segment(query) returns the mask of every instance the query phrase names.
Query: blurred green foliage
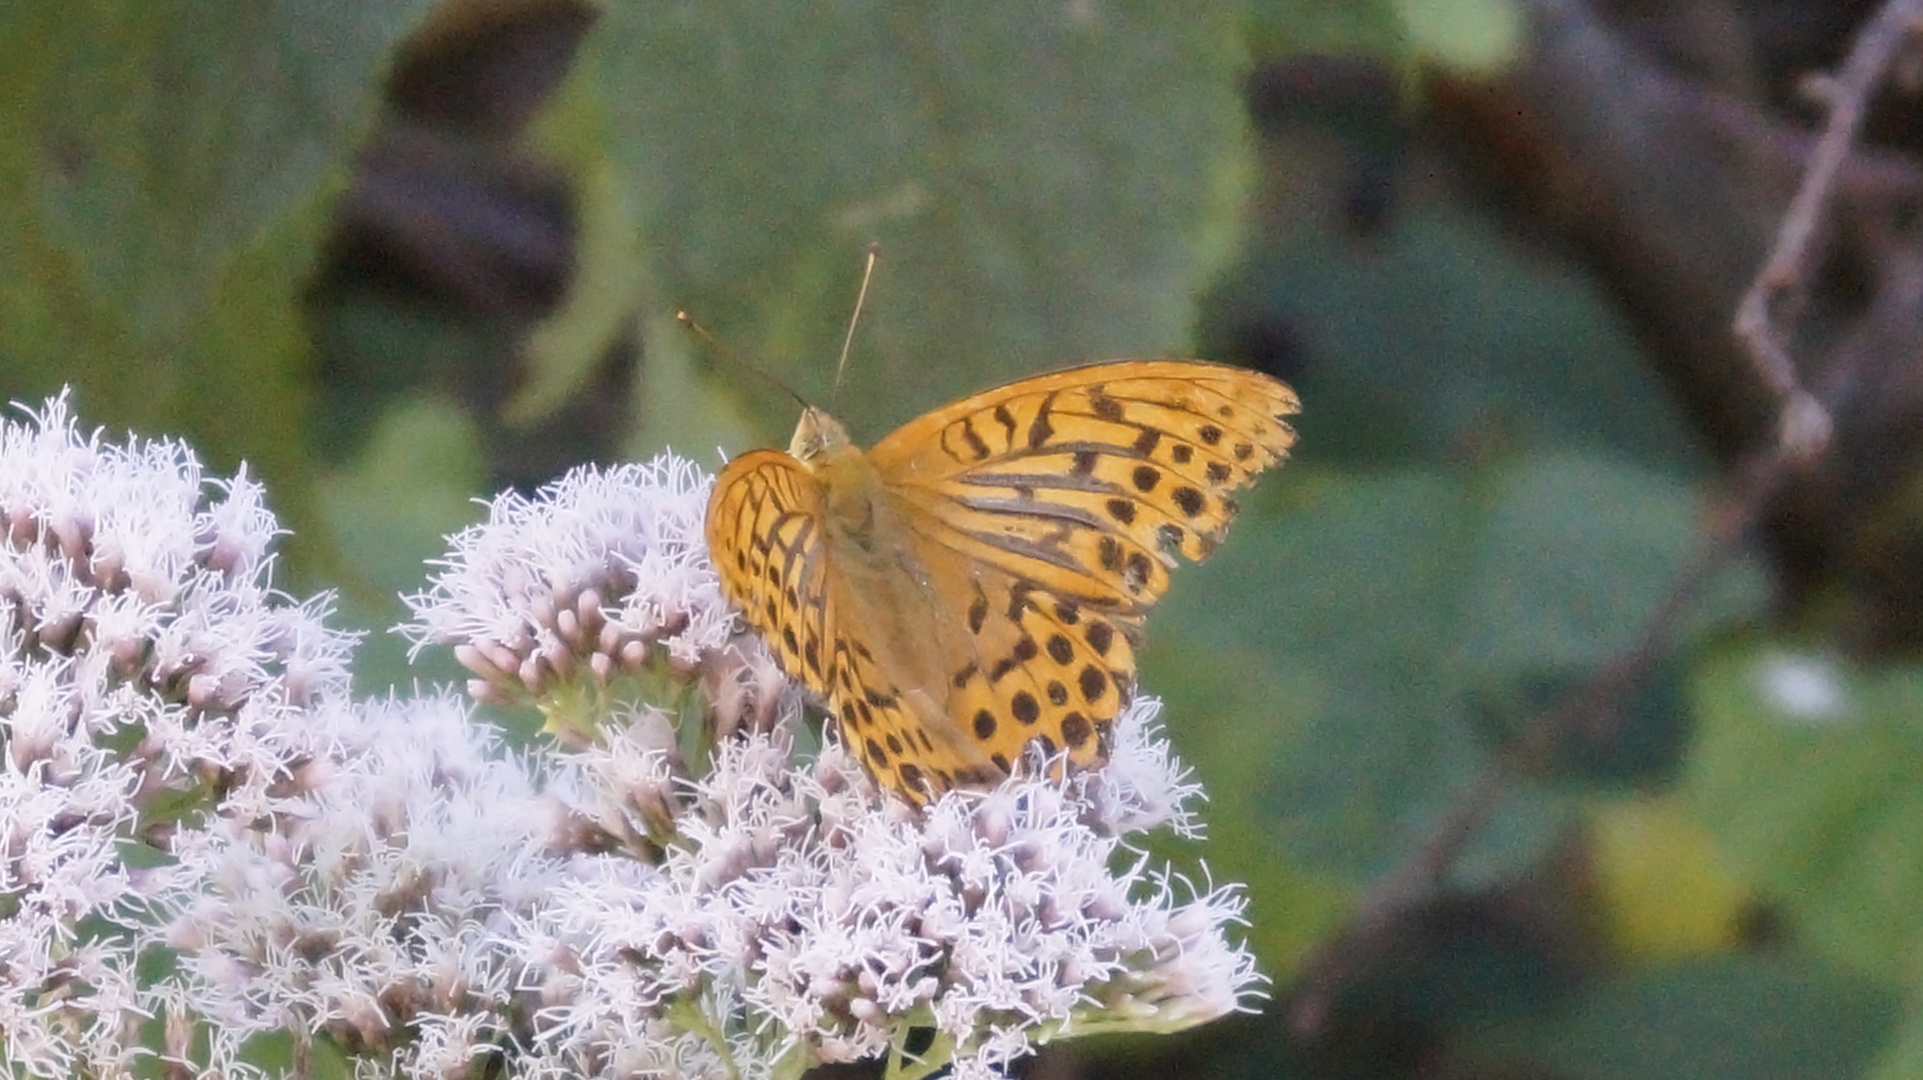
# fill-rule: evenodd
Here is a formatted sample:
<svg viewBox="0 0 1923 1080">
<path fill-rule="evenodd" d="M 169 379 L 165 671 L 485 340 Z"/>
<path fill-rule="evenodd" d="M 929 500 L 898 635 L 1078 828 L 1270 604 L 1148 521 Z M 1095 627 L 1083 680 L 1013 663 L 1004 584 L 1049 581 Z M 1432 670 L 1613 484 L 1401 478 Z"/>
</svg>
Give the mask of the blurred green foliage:
<svg viewBox="0 0 1923 1080">
<path fill-rule="evenodd" d="M 1498 222 L 1430 195 L 1361 236 L 1311 200 L 1285 230 L 1252 225 L 1244 200 L 1261 183 L 1238 87 L 1255 53 L 1361 50 L 1407 72 L 1427 64 L 1490 71 L 1518 44 L 1519 5 L 1501 0 L 1317 4 L 1267 0 L 1251 5 L 607 4 L 521 149 L 556 165 L 577 199 L 574 273 L 558 311 L 515 343 L 518 422 L 534 432 L 608 350 L 639 346 L 626 453 L 679 452 L 718 465 L 713 449 L 785 442 L 794 403 L 770 378 L 837 409 L 862 439 L 973 389 L 1091 357 L 1233 351 L 1234 328 L 1252 317 L 1290 328 L 1305 411 L 1298 461 L 1263 482 L 1219 557 L 1183 573 L 1152 624 L 1142 680 L 1211 793 L 1208 866 L 1251 887 L 1255 940 L 1287 1013 L 1292 981 L 1342 945 L 1357 900 L 1513 749 L 1514 728 L 1632 644 L 1697 547 L 1712 475 L 1605 298 L 1550 256 L 1505 237 Z M 395 306 L 315 312 L 305 298 L 358 149 L 381 116 L 382 81 L 426 3 L 228 5 L 21 2 L 0 6 L 0 101 L 12 132 L 0 159 L 0 390 L 27 403 L 70 382 L 92 421 L 187 437 L 218 466 L 260 469 L 297 534 L 292 581 L 344 587 L 349 615 L 377 632 L 488 483 L 483 428 L 456 403 L 412 387 L 382 387 L 344 453 L 322 457 L 316 348 L 465 356 L 496 329 Z M 1469 1058 L 1565 1077 L 1752 1076 L 1923 1076 L 1918 995 L 1923 684 L 1915 670 L 1861 672 L 1771 631 L 1760 572 L 1741 563 L 1719 577 L 1682 623 L 1668 668 L 1686 692 L 1650 696 L 1638 721 L 1570 750 L 1612 765 L 1521 771 L 1443 882 L 1449 894 L 1508 902 L 1573 857 L 1583 866 L 1569 924 L 1608 926 L 1602 955 L 1526 940 L 1514 955 L 1560 989 L 1528 1007 L 1489 985 L 1451 983 L 1449 963 L 1351 996 L 1400 1000 Z M 883 257 L 842 386 L 833 371 L 869 242 Z M 360 672 L 369 690 L 453 668 L 405 668 L 389 643 Z M 1312 1054 L 1261 1054 L 1245 1072 L 1336 1073 Z M 675 325 L 686 308 L 755 366 L 736 365 Z M 1286 1041 L 1280 1019 L 1250 1037 Z"/>
</svg>

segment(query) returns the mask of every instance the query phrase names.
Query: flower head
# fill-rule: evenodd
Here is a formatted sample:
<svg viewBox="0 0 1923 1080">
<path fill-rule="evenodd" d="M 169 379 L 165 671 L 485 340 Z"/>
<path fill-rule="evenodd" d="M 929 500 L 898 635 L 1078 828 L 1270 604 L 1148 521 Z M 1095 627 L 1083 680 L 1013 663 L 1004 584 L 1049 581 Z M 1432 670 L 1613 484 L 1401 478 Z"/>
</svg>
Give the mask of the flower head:
<svg viewBox="0 0 1923 1080">
<path fill-rule="evenodd" d="M 672 457 L 612 474 L 577 472 L 533 500 L 498 500 L 489 521 L 462 534 L 433 590 L 414 599 L 416 641 L 447 641 L 464 657 L 487 656 L 476 693 L 495 699 L 506 685 L 546 706 L 584 699 L 569 684 L 607 685 L 622 663 L 606 637 L 560 663 L 547 650 L 576 641 L 557 612 L 585 612 L 576 623 L 630 628 L 625 644 L 663 644 L 684 679 L 725 657 L 738 692 L 777 717 L 713 739 L 704 768 L 677 745 L 674 712 L 640 702 L 600 711 L 596 734 L 563 759 L 549 788 L 605 846 L 593 859 L 653 871 L 586 875 L 566 880 L 515 932 L 535 953 L 565 952 L 572 974 L 554 985 L 538 1054 L 591 1074 L 613 1069 L 622 1052 L 701 1073 L 723 1063 L 757 1062 L 777 1076 L 811 1063 L 903 1056 L 909 1029 L 932 1028 L 946 1057 L 984 1076 L 1050 1038 L 1109 1028 L 1172 1030 L 1236 1009 L 1259 982 L 1249 955 L 1224 936 L 1244 907 L 1234 889 L 1191 891 L 1129 847 L 1129 837 L 1157 827 L 1193 832 L 1191 805 L 1200 792 L 1154 730 L 1155 701 L 1140 699 L 1118 720 L 1110 765 L 1063 780 L 1036 766 L 988 791 L 951 791 L 920 811 L 878 789 L 830 729 L 813 757 L 796 751 L 817 742 L 798 725 L 794 699 L 758 642 L 742 635 L 716 584 L 700 534 L 708 479 Z"/>
<path fill-rule="evenodd" d="M 488 520 L 459 533 L 428 589 L 408 599 L 416 618 L 401 629 L 420 647 L 429 643 L 453 646 L 457 658 L 476 675 L 469 690 L 482 700 L 541 703 L 555 730 L 588 738 L 612 686 L 664 665 L 671 679 L 699 685 L 725 730 L 740 722 L 766 728 L 793 699 L 785 680 L 759 643 L 742 634 L 724 600 L 706 551 L 703 522 L 710 479 L 689 463 L 667 455 L 605 471 L 580 468 L 529 498 L 509 491 L 490 502 Z"/>
<path fill-rule="evenodd" d="M 337 1043 L 407 1076 L 462 1076 L 515 1041 L 526 1040 L 536 1000 L 523 990 L 531 979 L 518 947 L 510 944 L 512 920 L 528 916 L 567 872 L 566 859 L 545 844 L 553 818 L 520 762 L 500 755 L 492 737 L 457 700 L 441 697 L 331 706 L 308 717 L 332 748 L 331 758 L 278 803 L 268 823 L 221 819 L 198 839 L 212 888 L 198 897 L 184 898 L 166 928 L 197 1010 L 234 1053 L 252 1035 L 272 1031 L 325 1032 Z"/>
<path fill-rule="evenodd" d="M 26 423 L 0 425 L 0 1015 L 0 1063 L 19 1075 L 123 1074 L 146 1055 L 183 1074 L 258 1075 L 257 1035 L 290 1030 L 300 1055 L 321 1039 L 355 1059 L 357 1075 L 795 1077 L 812 1064 L 882 1057 L 905 1073 L 911 1032 L 931 1032 L 927 1064 L 952 1063 L 958 1076 L 989 1076 L 1048 1039 L 1106 1029 L 1171 1030 L 1241 1007 L 1260 979 L 1226 930 L 1243 912 L 1234 889 L 1191 890 L 1131 844 L 1147 828 L 1191 829 L 1196 788 L 1153 728 L 1157 702 L 1142 698 L 1119 719 L 1109 766 L 1059 779 L 1041 761 L 988 791 L 952 791 L 920 809 L 878 789 L 829 728 L 819 739 L 801 722 L 800 697 L 722 600 L 700 534 L 708 478 L 674 458 L 602 473 L 582 469 L 531 499 L 497 498 L 488 522 L 464 532 L 415 606 L 414 641 L 450 644 L 474 672 L 476 697 L 540 705 L 564 740 L 529 758 L 507 754 L 463 704 L 443 694 L 355 703 L 346 693 L 351 637 L 325 627 L 326 600 L 295 603 L 269 587 L 275 522 L 246 474 L 217 482 L 178 444 L 81 438 L 58 398 Z"/>
<path fill-rule="evenodd" d="M 1092 810 L 1091 773 L 1058 782 L 1037 771 L 984 791 L 950 791 L 920 812 L 880 790 L 832 737 L 813 764 L 796 765 L 781 734 L 748 735 L 721 745 L 712 772 L 692 786 L 674 844 L 645 888 L 610 888 L 607 882 L 564 884 L 524 932 L 529 940 L 551 941 L 590 928 L 577 947 L 581 972 L 559 1032 L 583 1049 L 615 1032 L 638 1032 L 682 1009 L 708 1010 L 705 1027 L 721 1033 L 732 1056 L 767 1061 L 851 1061 L 897 1053 L 902 1031 L 934 1027 L 956 1058 L 996 1069 L 1052 1037 L 1106 1029 L 1175 1030 L 1233 1011 L 1259 982 L 1248 954 L 1227 941 L 1222 929 L 1242 916 L 1243 900 L 1233 889 L 1197 893 L 1155 870 Z M 1152 729 L 1157 703 L 1144 699 L 1121 717 L 1123 727 Z M 1116 776 L 1107 797 L 1118 805 L 1158 801 L 1165 794 L 1121 790 Z M 1158 740 L 1134 740 L 1152 756 Z"/>
<path fill-rule="evenodd" d="M 185 852 L 211 816 L 253 822 L 295 762 L 314 753 L 299 733 L 302 709 L 345 692 L 351 637 L 324 628 L 325 600 L 296 605 L 271 589 L 269 547 L 277 528 L 251 479 L 209 480 L 188 448 L 165 440 L 112 442 L 78 433 L 62 396 L 21 420 L 0 423 L 0 767 L 0 1060 L 17 1072 L 45 1076 L 119 1069 L 141 1051 L 137 1031 L 155 1011 L 154 989 L 135 978 L 136 963 L 150 942 L 141 911 L 196 883 L 201 868 Z"/>
</svg>

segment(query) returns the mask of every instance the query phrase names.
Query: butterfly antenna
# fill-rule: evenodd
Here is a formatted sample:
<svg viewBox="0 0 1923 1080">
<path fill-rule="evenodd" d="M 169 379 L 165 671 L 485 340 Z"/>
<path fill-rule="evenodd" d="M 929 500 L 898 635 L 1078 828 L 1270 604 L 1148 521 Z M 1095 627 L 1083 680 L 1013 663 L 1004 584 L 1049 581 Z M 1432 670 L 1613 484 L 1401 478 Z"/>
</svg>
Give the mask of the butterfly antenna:
<svg viewBox="0 0 1923 1080">
<path fill-rule="evenodd" d="M 878 258 L 879 242 L 871 242 L 868 249 L 864 273 L 837 365 L 830 403 L 836 402 L 846 364 L 872 276 Z"/>
<path fill-rule="evenodd" d="M 700 340 L 732 363 L 747 370 L 780 389 L 796 401 L 801 408 L 808 408 L 810 404 L 782 380 L 761 366 L 751 361 L 718 338 L 701 325 L 685 310 L 677 311 L 676 318 Z"/>
</svg>

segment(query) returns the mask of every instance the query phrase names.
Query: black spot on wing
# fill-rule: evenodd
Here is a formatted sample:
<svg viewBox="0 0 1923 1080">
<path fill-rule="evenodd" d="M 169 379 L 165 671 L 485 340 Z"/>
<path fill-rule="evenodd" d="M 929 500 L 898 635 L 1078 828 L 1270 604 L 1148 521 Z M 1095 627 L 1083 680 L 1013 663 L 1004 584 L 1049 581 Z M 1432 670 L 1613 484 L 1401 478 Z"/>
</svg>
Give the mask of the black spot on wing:
<svg viewBox="0 0 1923 1080">
<path fill-rule="evenodd" d="M 968 628 L 972 634 L 979 634 L 984 624 L 988 610 L 987 598 L 977 585 L 975 598 L 969 608 L 966 616 Z"/>
<path fill-rule="evenodd" d="M 1046 648 L 1051 660 L 1060 665 L 1065 665 L 1072 661 L 1074 655 L 1073 644 L 1067 637 L 1061 634 L 1050 635 Z"/>
<path fill-rule="evenodd" d="M 1084 666 L 1078 677 L 1078 683 L 1085 702 L 1091 704 L 1098 702 L 1103 697 L 1110 685 L 1110 679 L 1106 671 L 1090 663 Z"/>
<path fill-rule="evenodd" d="M 961 435 L 968 448 L 969 452 L 973 454 L 973 460 L 978 462 L 989 457 L 991 453 L 989 446 L 974 429 L 972 418 L 964 418 L 960 424 Z"/>
<path fill-rule="evenodd" d="M 1061 726 L 1063 736 L 1071 748 L 1080 749 L 1092 738 L 1094 731 L 1088 719 L 1079 712 L 1074 712 L 1064 717 Z"/>
<path fill-rule="evenodd" d="M 1040 716 L 1040 705 L 1026 689 L 1015 693 L 1010 700 L 1010 714 L 1020 723 L 1026 726 L 1035 724 Z"/>
<path fill-rule="evenodd" d="M 1003 439 L 1005 444 L 1012 445 L 1014 441 L 1017 423 L 1014 417 L 1009 411 L 1005 404 L 998 403 L 995 407 L 992 414 L 995 421 L 1003 427 L 1004 434 Z"/>
<path fill-rule="evenodd" d="M 902 791 L 916 793 L 917 799 L 924 791 L 924 774 L 919 767 L 911 763 L 902 763 L 896 767 L 897 787 Z"/>
<path fill-rule="evenodd" d="M 1095 651 L 1098 656 L 1106 656 L 1113 644 L 1113 627 L 1105 621 L 1095 621 L 1090 623 L 1084 634 L 1085 639 Z"/>
<path fill-rule="evenodd" d="M 1050 415 L 1055 397 L 1055 393 L 1050 393 L 1040 404 L 1035 419 L 1031 422 L 1027 435 L 1027 444 L 1030 450 L 1038 450 L 1047 445 L 1055 432 Z"/>
</svg>

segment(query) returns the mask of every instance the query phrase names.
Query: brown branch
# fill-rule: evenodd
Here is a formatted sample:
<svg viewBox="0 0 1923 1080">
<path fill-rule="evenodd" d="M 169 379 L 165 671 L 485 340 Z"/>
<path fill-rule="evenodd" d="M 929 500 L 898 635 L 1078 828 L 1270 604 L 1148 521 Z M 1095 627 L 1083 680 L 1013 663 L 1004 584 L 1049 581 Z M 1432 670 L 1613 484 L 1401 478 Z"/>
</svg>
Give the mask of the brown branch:
<svg viewBox="0 0 1923 1080">
<path fill-rule="evenodd" d="M 1859 33 L 1841 70 L 1828 87 L 1831 113 L 1807 165 L 1802 182 L 1785 215 L 1769 256 L 1738 306 L 1733 330 L 1746 346 L 1761 380 L 1783 401 L 1779 441 L 1797 457 L 1812 458 L 1828 445 L 1833 429 L 1829 412 L 1803 385 L 1774 324 L 1773 309 L 1777 300 L 1800 285 L 1809 263 L 1811 242 L 1833 196 L 1837 174 L 1851 151 L 1871 95 L 1884 77 L 1899 47 L 1923 21 L 1923 0 L 1889 0 Z"/>
<path fill-rule="evenodd" d="M 1370 886 L 1342 931 L 1328 939 L 1306 963 L 1290 1001 L 1290 1025 L 1305 1034 L 1326 1017 L 1347 971 L 1341 946 L 1381 928 L 1439 887 L 1462 851 L 1498 805 L 1519 765 L 1530 772 L 1575 728 L 1605 714 L 1646 677 L 1671 645 L 1677 625 L 1708 581 L 1727 564 L 1798 466 L 1805 465 L 1828 448 L 1831 430 L 1829 405 L 1805 387 L 1776 335 L 1771 308 L 1775 299 L 1800 284 L 1818 222 L 1831 202 L 1839 174 L 1848 158 L 1868 100 L 1907 34 L 1923 25 L 1923 0 L 1890 0 L 1860 33 L 1833 91 L 1829 121 L 1807 161 L 1803 181 L 1779 228 L 1775 245 L 1740 305 L 1734 329 L 1749 350 L 1764 384 L 1782 401 L 1782 434 L 1776 443 L 1755 454 L 1737 471 L 1728 499 L 1704 531 L 1697 550 L 1657 607 L 1649 613 L 1630 647 L 1611 659 L 1588 683 L 1536 717 L 1506 761 L 1491 763 L 1456 799 L 1424 839 Z M 1843 350 L 1842 363 L 1832 365 L 1823 390 L 1827 396 L 1846 392 L 1855 350 Z M 1552 8 L 1564 7 L 1570 0 L 1544 0 Z"/>
<path fill-rule="evenodd" d="M 1755 456 L 1740 474 L 1729 499 L 1711 521 L 1696 552 L 1658 606 L 1646 618 L 1632 646 L 1610 660 L 1590 682 L 1535 718 L 1507 761 L 1487 764 L 1419 843 L 1368 888 L 1341 932 L 1331 936 L 1305 963 L 1289 1001 L 1289 1025 L 1301 1034 L 1309 1034 L 1326 1018 L 1348 973 L 1343 946 L 1374 934 L 1438 889 L 1456 860 L 1501 801 L 1520 762 L 1540 761 L 1573 729 L 1591 722 L 1644 680 L 1667 649 L 1678 622 L 1705 585 L 1725 567 L 1788 476 L 1797 459 L 1787 447 L 1777 446 Z"/>
</svg>

